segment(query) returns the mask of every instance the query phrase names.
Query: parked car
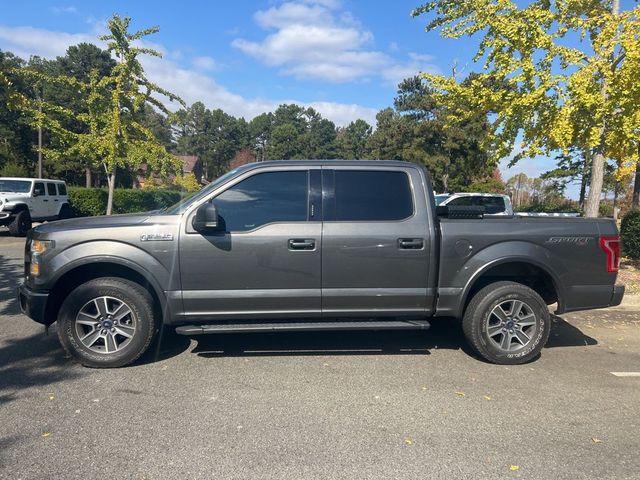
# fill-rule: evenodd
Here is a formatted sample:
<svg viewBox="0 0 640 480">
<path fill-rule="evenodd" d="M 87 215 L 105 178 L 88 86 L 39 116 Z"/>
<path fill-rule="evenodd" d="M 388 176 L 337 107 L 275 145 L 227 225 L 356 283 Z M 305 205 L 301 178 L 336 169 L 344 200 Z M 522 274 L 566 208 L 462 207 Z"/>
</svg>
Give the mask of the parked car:
<svg viewBox="0 0 640 480">
<path fill-rule="evenodd" d="M 114 367 L 126 365 L 140 357 L 157 337 L 161 326 L 174 327 L 178 333 L 188 335 L 235 332 L 282 331 L 428 329 L 431 316 L 461 319 L 466 340 L 483 359 L 500 364 L 518 364 L 537 358 L 548 338 L 551 324 L 548 305 L 556 304 L 556 313 L 605 307 L 621 303 L 625 286 L 615 284 L 620 256 L 620 243 L 615 223 L 610 219 L 486 217 L 478 206 L 437 207 L 428 173 L 416 164 L 388 161 L 308 161 L 261 162 L 236 168 L 180 204 L 159 212 L 78 219 L 42 224 L 29 232 L 26 243 L 25 279 L 18 292 L 21 308 L 31 318 L 46 325 L 58 321 L 58 337 L 66 350 L 87 367 Z"/>
<path fill-rule="evenodd" d="M 484 207 L 485 214 L 490 215 L 512 215 L 514 214 L 510 198 L 509 196 L 500 194 L 482 193 L 454 193 L 448 194 L 435 194 L 436 205 L 467 206 L 479 206 Z"/>
<path fill-rule="evenodd" d="M 65 182 L 57 180 L 26 178 L 0 177 L 0 225 L 8 227 L 12 236 L 24 236 L 31 227 L 33 221 L 44 221 L 62 219 L 71 217 L 71 211 Z"/>
</svg>

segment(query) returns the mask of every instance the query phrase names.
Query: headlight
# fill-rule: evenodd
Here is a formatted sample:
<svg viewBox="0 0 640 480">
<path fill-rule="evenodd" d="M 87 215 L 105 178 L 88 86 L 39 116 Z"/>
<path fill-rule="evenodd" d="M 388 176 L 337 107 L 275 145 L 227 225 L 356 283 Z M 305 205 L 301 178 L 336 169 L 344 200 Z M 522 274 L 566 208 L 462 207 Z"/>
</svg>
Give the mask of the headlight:
<svg viewBox="0 0 640 480">
<path fill-rule="evenodd" d="M 52 249 L 54 246 L 54 242 L 51 240 L 37 240 L 37 239 L 32 241 L 31 248 L 31 252 L 35 254 L 41 254 L 48 250 Z"/>
</svg>

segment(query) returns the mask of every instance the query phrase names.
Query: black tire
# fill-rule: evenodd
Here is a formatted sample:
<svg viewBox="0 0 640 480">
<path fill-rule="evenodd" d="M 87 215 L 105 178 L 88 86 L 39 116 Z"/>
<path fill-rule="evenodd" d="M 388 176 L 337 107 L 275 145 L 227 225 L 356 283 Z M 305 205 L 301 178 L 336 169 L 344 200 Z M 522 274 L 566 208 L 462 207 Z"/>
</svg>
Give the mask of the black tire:
<svg viewBox="0 0 640 480">
<path fill-rule="evenodd" d="M 92 280 L 77 287 L 66 297 L 60 309 L 58 317 L 58 337 L 65 350 L 84 366 L 98 368 L 110 368 L 126 366 L 136 361 L 150 346 L 159 329 L 159 323 L 154 317 L 153 300 L 148 291 L 138 284 L 121 278 L 105 277 Z M 108 302 L 115 306 L 119 301 L 132 312 L 118 323 L 116 311 L 109 317 L 112 321 L 108 326 L 104 326 L 109 320 L 97 310 L 100 303 L 109 312 Z M 95 317 L 81 314 L 94 306 L 98 316 L 95 320 L 96 325 L 90 327 L 77 321 Z M 130 338 L 123 337 L 118 332 L 132 333 Z M 93 339 L 94 343 L 88 347 L 87 344 Z M 117 347 L 119 340 L 121 347 Z"/>
<path fill-rule="evenodd" d="M 462 323 L 464 335 L 472 349 L 484 359 L 494 364 L 512 365 L 525 363 L 537 357 L 546 343 L 550 332 L 550 316 L 547 306 L 541 297 L 531 288 L 515 282 L 503 281 L 488 285 L 475 294 L 467 306 Z"/>
<path fill-rule="evenodd" d="M 9 231 L 12 236 L 16 236 L 20 237 L 25 236 L 28 231 L 32 228 L 32 222 L 30 214 L 28 210 L 24 209 L 17 213 L 14 217 L 12 222 L 8 225 Z"/>
<path fill-rule="evenodd" d="M 62 220 L 72 218 L 73 214 L 72 210 L 68 204 L 64 204 L 61 208 L 59 213 L 57 217 L 58 220 Z"/>
</svg>

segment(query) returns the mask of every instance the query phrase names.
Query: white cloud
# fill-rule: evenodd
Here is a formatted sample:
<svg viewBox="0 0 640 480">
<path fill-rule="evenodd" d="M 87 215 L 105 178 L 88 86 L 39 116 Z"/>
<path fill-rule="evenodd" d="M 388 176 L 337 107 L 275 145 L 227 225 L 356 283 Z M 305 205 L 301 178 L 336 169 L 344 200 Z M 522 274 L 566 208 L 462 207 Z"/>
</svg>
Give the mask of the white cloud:
<svg viewBox="0 0 640 480">
<path fill-rule="evenodd" d="M 51 7 L 51 11 L 52 11 L 56 14 L 73 14 L 77 13 L 77 9 L 76 7 L 72 5 L 67 5 L 69 6 L 57 6 Z"/>
<path fill-rule="evenodd" d="M 178 95 L 189 104 L 199 100 L 210 108 L 220 108 L 230 114 L 250 119 L 261 113 L 274 110 L 282 103 L 293 103 L 313 107 L 325 117 L 340 125 L 345 125 L 359 117 L 375 125 L 376 109 L 358 105 L 323 101 L 313 102 L 302 102 L 286 98 L 279 99 L 247 98 L 232 92 L 216 82 L 214 78 L 200 71 L 182 67 L 178 62 L 180 55 L 169 52 L 161 45 L 144 42 L 146 46 L 165 52 L 165 58 L 143 57 L 142 62 L 149 78 L 164 88 Z M 8 50 L 24 58 L 28 58 L 33 55 L 49 58 L 63 55 L 68 47 L 83 42 L 90 42 L 104 47 L 95 34 L 57 32 L 29 27 L 12 27 L 0 26 L 0 49 Z M 208 57 L 197 57 L 191 62 L 209 65 L 216 60 Z M 169 108 L 179 108 L 174 102 Z"/>
<path fill-rule="evenodd" d="M 337 2 L 294 0 L 255 13 L 254 20 L 263 30 L 274 31 L 259 41 L 253 41 L 238 37 L 232 42 L 232 46 L 270 66 L 280 67 L 281 73 L 303 79 L 311 78 L 338 83 L 373 77 L 378 77 L 395 86 L 398 81 L 422 71 L 435 72 L 436 68 L 431 62 L 431 56 L 412 53 L 407 60 L 400 61 L 383 52 L 369 48 L 374 39 L 373 33 L 363 28 L 350 12 L 335 12 L 341 5 Z"/>
<path fill-rule="evenodd" d="M 192 62 L 194 66 L 203 70 L 210 71 L 216 69 L 217 65 L 215 60 L 209 56 L 200 56 L 194 58 Z"/>
</svg>

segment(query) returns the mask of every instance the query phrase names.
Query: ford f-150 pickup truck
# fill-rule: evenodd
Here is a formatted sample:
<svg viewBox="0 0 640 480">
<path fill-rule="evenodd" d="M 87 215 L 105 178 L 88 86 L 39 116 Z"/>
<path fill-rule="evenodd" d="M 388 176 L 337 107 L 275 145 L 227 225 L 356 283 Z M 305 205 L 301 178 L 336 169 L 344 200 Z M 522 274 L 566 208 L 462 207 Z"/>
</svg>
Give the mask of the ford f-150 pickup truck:
<svg viewBox="0 0 640 480">
<path fill-rule="evenodd" d="M 273 161 L 246 165 L 229 172 L 187 200 L 165 210 L 139 214 L 74 219 L 40 225 L 27 234 L 25 257 L 25 280 L 18 290 L 20 305 L 29 317 L 48 326 L 57 320 L 57 331 L 63 347 L 86 367 L 115 367 L 129 364 L 139 358 L 157 338 L 161 328 L 169 326 L 186 335 L 226 332 L 385 329 L 427 329 L 431 316 L 461 319 L 465 338 L 481 358 L 500 364 L 519 364 L 538 357 L 550 332 L 550 304 L 557 313 L 619 305 L 625 288 L 615 284 L 620 254 L 620 244 L 615 222 L 606 219 L 485 217 L 480 207 L 437 207 L 428 173 L 418 165 L 393 161 Z"/>
</svg>

